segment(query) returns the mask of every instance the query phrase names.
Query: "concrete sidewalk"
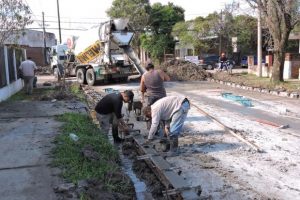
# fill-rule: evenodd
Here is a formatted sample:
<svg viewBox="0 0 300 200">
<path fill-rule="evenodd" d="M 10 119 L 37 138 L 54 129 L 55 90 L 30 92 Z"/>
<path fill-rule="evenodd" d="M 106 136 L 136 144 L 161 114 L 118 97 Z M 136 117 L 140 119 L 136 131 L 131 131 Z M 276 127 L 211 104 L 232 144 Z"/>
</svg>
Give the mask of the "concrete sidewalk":
<svg viewBox="0 0 300 200">
<path fill-rule="evenodd" d="M 78 112 L 77 108 L 81 109 L 85 112 L 82 106 L 78 106 L 81 102 L 71 101 L 30 101 L 26 100 L 18 101 L 8 101 L 0 103 L 0 150 L 1 154 L 0 161 L 0 200 L 36 200 L 41 199 L 54 200 L 58 199 L 52 188 L 64 182 L 58 176 L 59 170 L 54 168 L 50 168 L 49 165 L 51 163 L 50 152 L 53 146 L 52 142 L 57 134 L 59 134 L 59 128 L 62 124 L 55 120 L 55 116 L 68 112 Z"/>
</svg>

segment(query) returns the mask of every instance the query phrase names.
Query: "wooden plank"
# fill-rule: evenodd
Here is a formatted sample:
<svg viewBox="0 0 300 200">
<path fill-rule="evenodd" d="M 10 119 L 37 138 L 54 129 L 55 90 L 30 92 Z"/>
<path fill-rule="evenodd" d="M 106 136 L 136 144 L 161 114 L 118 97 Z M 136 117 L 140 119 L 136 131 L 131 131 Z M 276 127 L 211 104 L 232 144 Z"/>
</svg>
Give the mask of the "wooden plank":
<svg viewBox="0 0 300 200">
<path fill-rule="evenodd" d="M 199 199 L 199 197 L 194 189 L 192 188 L 187 187 L 188 185 L 187 181 L 182 177 L 177 174 L 177 173 L 173 171 L 171 165 L 161 156 L 159 154 L 156 150 L 152 148 L 150 143 L 147 148 L 143 145 L 146 140 L 140 135 L 134 135 L 133 138 L 139 149 L 143 152 L 145 156 L 148 155 L 149 159 L 147 159 L 151 161 L 151 166 L 152 170 L 156 170 L 156 173 L 161 182 L 166 183 L 166 182 L 170 184 L 178 194 L 180 194 L 183 199 L 190 200 L 194 200 Z"/>
</svg>

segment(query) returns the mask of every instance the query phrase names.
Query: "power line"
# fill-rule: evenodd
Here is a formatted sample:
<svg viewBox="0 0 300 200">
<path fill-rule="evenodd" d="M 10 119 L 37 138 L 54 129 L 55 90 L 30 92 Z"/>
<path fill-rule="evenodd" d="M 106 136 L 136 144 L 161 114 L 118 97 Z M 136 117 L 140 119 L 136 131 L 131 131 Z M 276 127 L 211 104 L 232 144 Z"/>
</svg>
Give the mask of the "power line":
<svg viewBox="0 0 300 200">
<path fill-rule="evenodd" d="M 104 20 L 108 19 L 108 17 L 106 18 L 97 18 L 93 17 L 95 18 L 89 17 L 60 17 L 63 18 L 70 19 L 71 18 L 84 19 L 88 19 L 101 20 L 106 19 Z M 45 17 L 50 18 L 57 18 L 57 16 L 52 16 L 48 15 L 50 16 L 46 15 L 45 16 Z M 38 14 L 37 16 L 39 16 Z"/>
<path fill-rule="evenodd" d="M 79 28 L 61 28 L 61 30 L 74 30 L 85 31 L 89 29 Z M 59 30 L 58 26 L 57 28 L 47 28 L 47 30 Z M 40 29 L 44 29 L 42 28 L 35 27 L 31 28 L 26 28 L 29 29 L 33 29 L 31 30 Z"/>
<path fill-rule="evenodd" d="M 76 22 L 68 21 L 70 22 L 66 21 L 59 21 L 62 23 L 78 24 L 91 24 L 96 25 L 94 24 L 99 24 L 101 23 L 93 22 L 83 22 L 85 21 L 80 22 Z M 45 20 L 45 22 L 50 23 L 59 23 L 57 21 Z M 41 20 L 35 20 L 38 21 L 43 21 Z"/>
<path fill-rule="evenodd" d="M 33 18 L 33 21 L 35 21 L 38 19 L 37 17 L 32 10 L 27 1 L 28 0 L 24 0 L 24 1 L 28 7 L 30 11 L 32 16 L 35 17 L 35 20 Z M 42 27 L 42 25 L 38 23 L 39 26 Z M 41 15 L 41 17 L 42 17 L 42 16 Z"/>
</svg>

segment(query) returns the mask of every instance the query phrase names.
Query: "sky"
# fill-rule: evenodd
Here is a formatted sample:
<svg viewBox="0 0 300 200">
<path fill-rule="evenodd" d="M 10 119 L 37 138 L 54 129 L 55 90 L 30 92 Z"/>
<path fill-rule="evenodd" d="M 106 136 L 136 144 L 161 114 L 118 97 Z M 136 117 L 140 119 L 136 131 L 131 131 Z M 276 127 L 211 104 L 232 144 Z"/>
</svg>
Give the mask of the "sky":
<svg viewBox="0 0 300 200">
<path fill-rule="evenodd" d="M 113 0 L 86 0 L 82 1 L 76 0 L 59 0 L 59 6 L 61 22 L 61 33 L 63 42 L 69 35 L 80 35 L 81 31 L 107 20 L 108 18 L 105 11 L 111 7 Z M 32 18 L 35 22 L 29 28 L 42 28 L 42 12 L 44 12 L 45 18 L 45 23 L 46 31 L 55 33 L 58 40 L 59 36 L 58 31 L 57 4 L 57 0 L 23 0 L 30 8 L 33 14 Z M 188 20 L 196 18 L 198 16 L 206 16 L 215 11 L 220 12 L 224 7 L 226 3 L 230 3 L 233 1 L 231 0 L 165 0 L 150 0 L 151 4 L 158 2 L 162 3 L 164 5 L 171 2 L 185 9 L 185 19 Z M 74 30 L 68 30 L 70 29 L 76 29 Z"/>
</svg>

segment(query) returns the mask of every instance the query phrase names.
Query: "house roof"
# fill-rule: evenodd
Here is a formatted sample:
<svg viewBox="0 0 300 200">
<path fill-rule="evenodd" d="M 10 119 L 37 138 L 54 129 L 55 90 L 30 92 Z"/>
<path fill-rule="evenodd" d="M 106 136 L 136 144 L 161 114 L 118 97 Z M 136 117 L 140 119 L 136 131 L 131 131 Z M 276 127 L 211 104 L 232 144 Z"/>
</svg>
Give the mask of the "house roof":
<svg viewBox="0 0 300 200">
<path fill-rule="evenodd" d="M 36 47 L 44 47 L 43 33 L 42 31 L 30 30 L 26 29 L 16 40 L 16 36 L 18 35 L 13 35 L 4 42 L 4 44 L 15 44 L 23 46 Z M 54 33 L 45 32 L 46 40 L 46 47 L 50 47 L 56 45 L 57 43 L 57 41 Z"/>
</svg>

